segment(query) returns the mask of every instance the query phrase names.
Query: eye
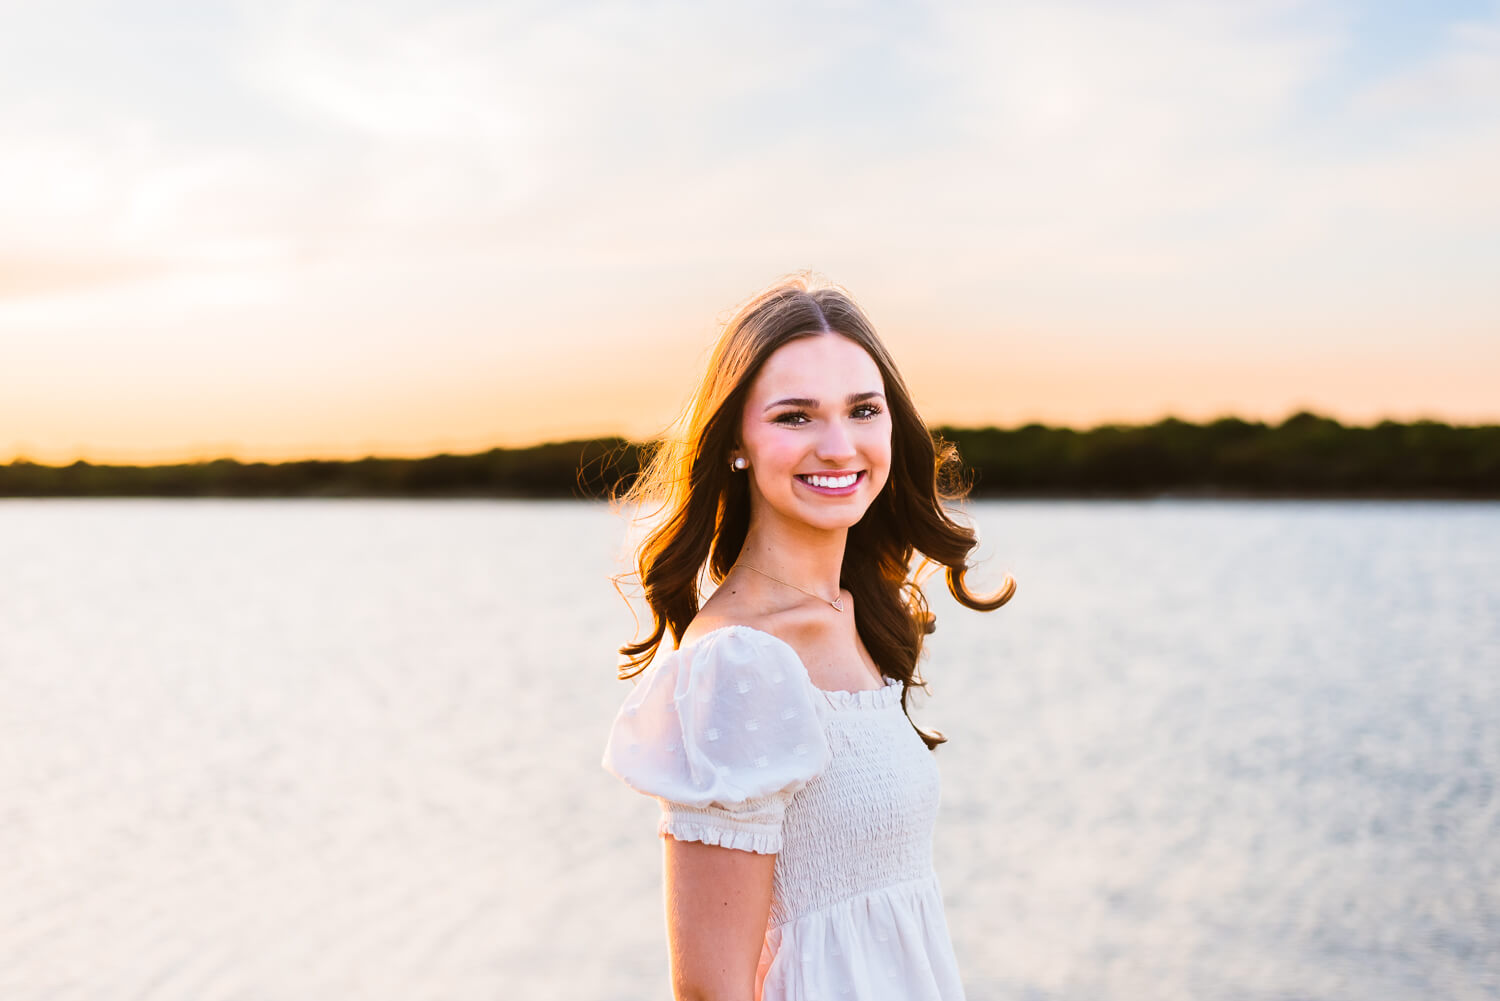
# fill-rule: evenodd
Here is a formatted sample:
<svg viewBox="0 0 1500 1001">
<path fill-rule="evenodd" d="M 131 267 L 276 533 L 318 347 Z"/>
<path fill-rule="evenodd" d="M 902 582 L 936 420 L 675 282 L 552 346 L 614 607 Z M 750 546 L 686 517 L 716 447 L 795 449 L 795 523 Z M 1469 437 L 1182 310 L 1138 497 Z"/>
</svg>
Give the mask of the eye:
<svg viewBox="0 0 1500 1001">
<path fill-rule="evenodd" d="M 861 404 L 852 411 L 857 419 L 866 420 L 871 420 L 878 416 L 882 411 L 880 406 L 873 404 Z"/>
<path fill-rule="evenodd" d="M 810 422 L 806 414 L 798 411 L 791 411 L 780 414 L 773 419 L 774 423 L 782 424 L 787 426 L 798 427 Z"/>
</svg>

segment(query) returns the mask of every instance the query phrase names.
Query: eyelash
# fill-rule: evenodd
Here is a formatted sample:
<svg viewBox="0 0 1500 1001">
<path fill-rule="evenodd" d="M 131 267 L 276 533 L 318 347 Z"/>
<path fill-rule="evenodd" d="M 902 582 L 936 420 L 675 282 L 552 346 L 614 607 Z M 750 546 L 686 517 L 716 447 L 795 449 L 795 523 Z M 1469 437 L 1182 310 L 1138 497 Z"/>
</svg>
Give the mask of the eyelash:
<svg viewBox="0 0 1500 1001">
<path fill-rule="evenodd" d="M 798 411 L 792 411 L 777 416 L 773 421 L 789 427 L 800 427 L 810 420 L 804 412 Z M 862 404 L 853 409 L 857 411 L 870 411 L 867 415 L 856 419 L 863 421 L 873 420 L 881 414 L 882 408 L 874 404 Z M 803 423 L 792 423 L 787 420 L 794 417 L 803 418 Z"/>
</svg>

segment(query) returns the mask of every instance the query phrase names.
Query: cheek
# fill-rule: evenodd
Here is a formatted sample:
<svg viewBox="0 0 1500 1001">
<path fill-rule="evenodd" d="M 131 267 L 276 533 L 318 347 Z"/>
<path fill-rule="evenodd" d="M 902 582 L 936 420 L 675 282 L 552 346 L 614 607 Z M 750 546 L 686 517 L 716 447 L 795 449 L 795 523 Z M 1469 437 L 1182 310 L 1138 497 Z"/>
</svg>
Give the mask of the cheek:
<svg viewBox="0 0 1500 1001">
<path fill-rule="evenodd" d="M 800 459 L 801 451 L 794 436 L 786 434 L 767 433 L 763 430 L 746 434 L 745 439 L 747 450 L 752 453 L 752 461 L 763 470 L 778 470 L 792 465 Z"/>
<path fill-rule="evenodd" d="M 892 444 L 889 429 L 872 439 L 866 451 L 869 463 L 875 471 L 877 480 L 876 489 L 882 489 L 889 478 L 891 472 L 892 458 Z"/>
<path fill-rule="evenodd" d="M 782 440 L 766 450 L 764 466 L 780 474 L 784 473 L 788 474 L 801 464 L 805 457 L 806 451 Z"/>
<path fill-rule="evenodd" d="M 884 427 L 871 429 L 871 434 L 866 446 L 866 451 L 873 462 L 878 462 L 883 465 L 889 466 L 892 453 L 892 427 L 887 423 Z"/>
</svg>

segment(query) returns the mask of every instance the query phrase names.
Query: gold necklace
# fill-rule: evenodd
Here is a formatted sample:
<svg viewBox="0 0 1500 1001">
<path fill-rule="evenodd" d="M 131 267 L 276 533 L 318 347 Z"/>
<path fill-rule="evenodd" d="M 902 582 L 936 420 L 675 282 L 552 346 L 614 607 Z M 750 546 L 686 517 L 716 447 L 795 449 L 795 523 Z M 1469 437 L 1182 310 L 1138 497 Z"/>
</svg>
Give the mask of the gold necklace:
<svg viewBox="0 0 1500 1001">
<path fill-rule="evenodd" d="M 791 587 L 820 600 L 828 603 L 836 610 L 842 612 L 844 608 L 841 594 L 836 598 L 832 600 L 827 599 L 811 591 L 777 577 L 761 569 L 737 561 L 731 568 L 731 570 L 736 566 L 740 566 L 758 573 L 782 584 Z"/>
</svg>

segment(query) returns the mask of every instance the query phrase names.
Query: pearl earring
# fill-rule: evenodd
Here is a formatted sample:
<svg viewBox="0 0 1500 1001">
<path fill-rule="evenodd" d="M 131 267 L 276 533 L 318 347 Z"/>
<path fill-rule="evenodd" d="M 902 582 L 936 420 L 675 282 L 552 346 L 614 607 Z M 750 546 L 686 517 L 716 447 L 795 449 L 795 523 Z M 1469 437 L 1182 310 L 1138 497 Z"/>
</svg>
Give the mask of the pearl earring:
<svg viewBox="0 0 1500 1001">
<path fill-rule="evenodd" d="M 741 456 L 732 460 L 731 464 L 731 468 L 735 470 L 745 470 L 748 466 L 748 461 L 745 457 Z"/>
</svg>

